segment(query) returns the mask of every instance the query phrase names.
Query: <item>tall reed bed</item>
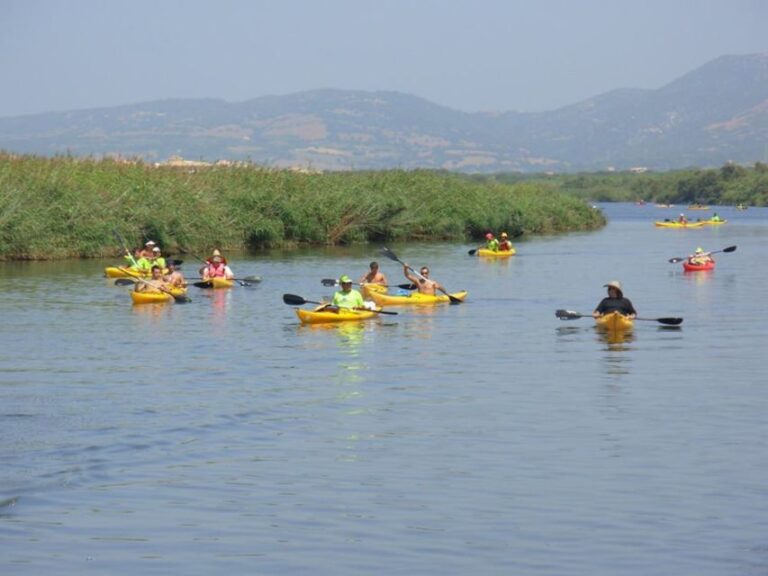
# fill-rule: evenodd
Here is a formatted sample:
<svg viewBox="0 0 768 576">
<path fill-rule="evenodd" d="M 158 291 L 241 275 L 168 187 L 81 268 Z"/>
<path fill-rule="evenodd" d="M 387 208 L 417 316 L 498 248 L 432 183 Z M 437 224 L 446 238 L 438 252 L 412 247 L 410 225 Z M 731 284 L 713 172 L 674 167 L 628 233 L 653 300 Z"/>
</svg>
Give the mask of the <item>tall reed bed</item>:
<svg viewBox="0 0 768 576">
<path fill-rule="evenodd" d="M 114 255 L 117 247 L 115 228 L 134 246 L 151 238 L 170 251 L 203 252 L 215 246 L 232 250 L 247 250 L 303 244 L 342 244 L 415 239 L 460 240 L 480 237 L 487 231 L 506 231 L 511 235 L 593 229 L 605 224 L 602 215 L 579 200 L 556 192 L 550 185 L 533 183 L 509 184 L 477 182 L 459 175 L 427 171 L 391 171 L 308 174 L 249 166 L 189 168 L 155 167 L 147 164 L 63 157 L 49 158 L 0 154 L 0 259 L 39 259 Z"/>
</svg>

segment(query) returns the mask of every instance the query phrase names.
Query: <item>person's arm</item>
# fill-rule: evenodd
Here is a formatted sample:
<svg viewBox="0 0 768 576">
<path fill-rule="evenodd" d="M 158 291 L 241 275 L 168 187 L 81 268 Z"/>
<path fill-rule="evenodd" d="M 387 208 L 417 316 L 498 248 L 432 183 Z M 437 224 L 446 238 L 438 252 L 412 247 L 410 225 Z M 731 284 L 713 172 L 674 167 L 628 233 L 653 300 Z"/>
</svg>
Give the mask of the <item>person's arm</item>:
<svg viewBox="0 0 768 576">
<path fill-rule="evenodd" d="M 229 280 L 230 280 L 234 279 L 234 275 L 232 271 L 229 267 L 230 266 L 225 266 L 225 278 Z"/>
<path fill-rule="evenodd" d="M 404 269 L 403 267 L 405 277 L 412 283 L 415 284 L 419 284 L 420 280 L 420 279 L 411 273 L 410 268 L 408 264 L 404 264 Z"/>
</svg>

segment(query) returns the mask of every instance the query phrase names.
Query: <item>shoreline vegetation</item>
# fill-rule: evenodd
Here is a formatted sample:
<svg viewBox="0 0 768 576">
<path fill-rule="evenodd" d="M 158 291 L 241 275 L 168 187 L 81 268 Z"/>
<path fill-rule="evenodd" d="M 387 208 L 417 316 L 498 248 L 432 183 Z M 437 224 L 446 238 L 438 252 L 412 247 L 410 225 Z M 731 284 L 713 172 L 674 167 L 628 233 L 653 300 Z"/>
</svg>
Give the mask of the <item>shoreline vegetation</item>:
<svg viewBox="0 0 768 576">
<path fill-rule="evenodd" d="M 65 157 L 45 157 L 0 153 L 0 260 L 30 260 L 114 257 L 122 252 L 113 232 L 117 229 L 133 248 L 152 238 L 169 254 L 204 253 L 215 247 L 233 251 L 254 252 L 266 248 L 421 240 L 480 240 L 487 231 L 506 232 L 513 238 L 525 234 L 543 234 L 598 229 L 606 224 L 603 214 L 575 196 L 565 194 L 550 183 L 533 181 L 513 183 L 479 180 L 448 172 L 391 170 L 312 174 L 247 165 L 199 168 L 156 166 L 138 161 Z"/>
<path fill-rule="evenodd" d="M 768 206 L 768 164 L 757 162 L 750 167 L 729 163 L 717 168 L 680 170 L 667 172 L 654 172 L 641 168 L 626 172 L 607 172 L 564 174 L 500 174 L 485 176 L 471 176 L 474 181 L 513 184 L 526 183 L 546 183 L 555 190 L 593 202 L 636 202 L 641 201 L 662 204 L 691 205 L 725 205 Z"/>
</svg>

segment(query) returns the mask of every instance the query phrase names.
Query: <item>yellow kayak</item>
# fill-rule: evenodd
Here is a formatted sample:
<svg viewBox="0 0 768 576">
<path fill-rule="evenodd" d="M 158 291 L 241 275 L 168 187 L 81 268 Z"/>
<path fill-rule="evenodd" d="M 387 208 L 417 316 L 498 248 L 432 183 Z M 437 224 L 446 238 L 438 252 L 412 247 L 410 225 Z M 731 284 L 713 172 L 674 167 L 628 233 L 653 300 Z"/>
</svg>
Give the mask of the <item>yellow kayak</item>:
<svg viewBox="0 0 768 576">
<path fill-rule="evenodd" d="M 361 293 L 364 298 L 368 300 L 372 300 L 371 295 L 373 292 L 382 293 L 387 293 L 388 287 L 384 285 L 376 284 L 361 284 Z"/>
<path fill-rule="evenodd" d="M 131 266 L 113 266 L 105 268 L 104 273 L 107 278 L 127 278 L 139 276 L 142 277 L 147 277 L 151 276 L 151 271 L 146 269 L 142 269 Z"/>
<path fill-rule="evenodd" d="M 595 319 L 597 327 L 613 332 L 616 331 L 632 330 L 634 320 L 616 311 L 614 311 L 603 315 Z"/>
<path fill-rule="evenodd" d="M 186 296 L 186 289 L 180 288 L 174 288 L 169 290 L 171 294 L 159 291 L 131 291 L 131 297 L 134 304 L 141 304 L 164 303 L 170 302 L 174 300 L 173 296 Z"/>
<path fill-rule="evenodd" d="M 704 225 L 720 225 L 724 224 L 728 221 L 726 220 L 701 220 L 700 222 Z"/>
<path fill-rule="evenodd" d="M 356 310 L 343 308 L 339 308 L 338 311 L 321 310 L 325 306 L 321 306 L 314 310 L 296 309 L 296 313 L 300 321 L 305 324 L 319 324 L 343 322 L 356 321 L 360 321 L 374 317 L 379 315 L 373 310 Z"/>
<path fill-rule="evenodd" d="M 487 249 L 477 249 L 477 255 L 482 257 L 501 258 L 509 257 L 517 253 L 513 247 L 511 250 L 503 251 L 495 251 Z"/>
<path fill-rule="evenodd" d="M 231 288 L 234 284 L 234 280 L 232 280 L 220 277 L 216 277 L 205 281 L 201 281 L 205 283 L 211 282 L 214 289 L 226 289 Z"/>
<path fill-rule="evenodd" d="M 428 306 L 437 304 L 450 302 L 449 296 L 443 294 L 437 295 L 425 295 L 415 292 L 408 295 L 393 295 L 375 292 L 370 295 L 372 300 L 379 306 L 406 305 L 413 305 Z M 467 291 L 462 291 L 450 295 L 460 300 L 464 300 L 467 295 Z"/>
<path fill-rule="evenodd" d="M 656 227 L 681 228 L 694 228 L 703 227 L 704 225 L 703 221 L 682 223 L 677 221 L 656 221 L 655 224 Z"/>
</svg>

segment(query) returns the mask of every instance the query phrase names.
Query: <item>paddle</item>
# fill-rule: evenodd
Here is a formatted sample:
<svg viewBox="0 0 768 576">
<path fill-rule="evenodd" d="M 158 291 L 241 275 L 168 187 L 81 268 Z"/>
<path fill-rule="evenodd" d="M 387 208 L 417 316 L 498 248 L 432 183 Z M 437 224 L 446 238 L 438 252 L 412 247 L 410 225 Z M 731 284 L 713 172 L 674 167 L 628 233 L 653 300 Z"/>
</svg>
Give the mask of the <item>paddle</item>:
<svg viewBox="0 0 768 576">
<path fill-rule="evenodd" d="M 704 257 L 712 254 L 721 253 L 728 253 L 736 251 L 737 247 L 735 244 L 734 246 L 730 246 L 723 249 L 694 255 L 694 257 Z M 668 259 L 669 263 L 676 263 L 688 260 L 690 256 L 688 257 L 678 257 Z"/>
<path fill-rule="evenodd" d="M 326 305 L 329 303 L 307 300 L 300 296 L 291 294 L 283 294 L 283 300 L 285 304 L 297 306 L 309 303 L 311 304 Z M 379 314 L 394 315 L 398 315 L 398 313 L 394 312 L 379 310 L 372 310 L 367 308 L 357 309 L 357 310 L 373 312 Z M 339 307 L 331 307 L 337 309 Z"/>
<path fill-rule="evenodd" d="M 133 275 L 132 273 L 126 270 L 126 274 L 136 279 L 136 281 L 141 282 L 150 286 L 173 297 L 176 303 L 186 303 L 191 301 L 191 299 L 185 295 L 177 295 L 161 286 L 154 283 L 138 276 Z"/>
<path fill-rule="evenodd" d="M 328 287 L 332 287 L 340 285 L 337 279 L 326 278 L 321 280 L 322 285 Z M 413 290 L 417 289 L 417 286 L 411 283 L 401 284 L 395 286 L 405 290 Z M 363 284 L 356 283 L 352 284 L 360 286 Z M 381 285 L 384 286 L 389 287 L 391 286 L 385 285 Z"/>
<path fill-rule="evenodd" d="M 472 256 L 476 254 L 481 248 L 476 248 L 468 251 L 468 255 Z"/>
<path fill-rule="evenodd" d="M 123 237 L 116 228 L 112 229 L 114 235 L 118 241 L 118 242 L 122 247 L 126 255 L 130 260 L 135 267 L 138 268 L 138 264 L 134 257 L 127 247 L 127 243 Z"/>
<path fill-rule="evenodd" d="M 423 280 L 427 279 L 415 270 L 409 266 L 408 266 L 396 256 L 396 254 L 389 249 L 384 246 L 381 251 L 384 255 L 392 260 L 397 262 L 406 267 L 417 276 Z M 446 295 L 447 295 L 449 299 L 451 304 L 461 304 L 463 301 L 455 297 L 450 294 L 445 290 L 441 288 L 437 288 Z"/>
<path fill-rule="evenodd" d="M 555 316 L 562 320 L 573 320 L 585 317 L 592 317 L 592 314 L 582 314 L 577 312 L 561 309 L 555 311 Z M 636 317 L 635 320 L 646 321 L 652 321 L 668 325 L 678 325 L 684 322 L 682 318 L 669 317 L 657 318 L 644 318 Z"/>
<path fill-rule="evenodd" d="M 253 276 L 248 276 L 242 279 L 233 279 L 231 280 L 236 281 L 242 286 L 247 287 L 251 287 L 253 283 L 257 283 L 262 281 L 261 277 Z M 193 283 L 193 286 L 206 289 L 213 288 L 214 284 L 212 280 L 203 280 L 199 278 L 191 278 L 194 279 L 201 280 L 201 281 Z"/>
</svg>

